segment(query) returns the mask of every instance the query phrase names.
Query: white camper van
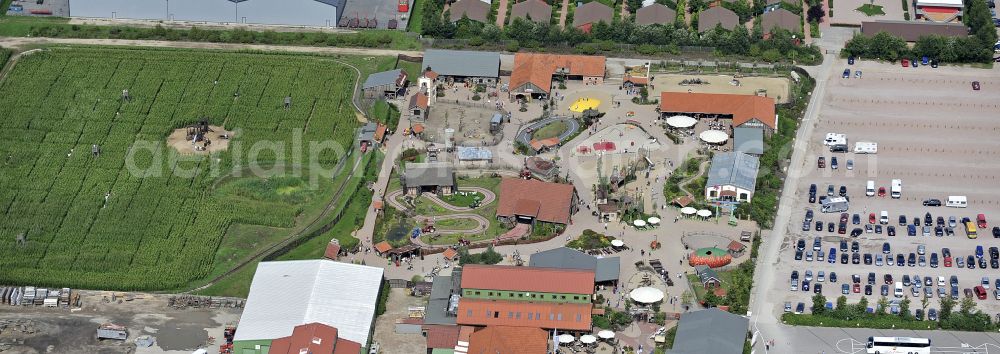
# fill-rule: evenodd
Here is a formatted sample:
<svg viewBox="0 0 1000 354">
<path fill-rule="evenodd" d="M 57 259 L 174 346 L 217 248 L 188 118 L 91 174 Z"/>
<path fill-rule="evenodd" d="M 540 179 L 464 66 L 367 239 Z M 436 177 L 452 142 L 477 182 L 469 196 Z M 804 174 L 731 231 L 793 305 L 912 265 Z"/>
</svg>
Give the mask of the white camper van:
<svg viewBox="0 0 1000 354">
<path fill-rule="evenodd" d="M 949 196 L 946 205 L 948 207 L 963 208 L 967 208 L 967 196 Z"/>
<path fill-rule="evenodd" d="M 875 187 L 875 182 L 871 180 L 868 180 L 866 186 L 866 191 L 865 195 L 870 197 L 875 195 L 876 192 Z"/>
</svg>

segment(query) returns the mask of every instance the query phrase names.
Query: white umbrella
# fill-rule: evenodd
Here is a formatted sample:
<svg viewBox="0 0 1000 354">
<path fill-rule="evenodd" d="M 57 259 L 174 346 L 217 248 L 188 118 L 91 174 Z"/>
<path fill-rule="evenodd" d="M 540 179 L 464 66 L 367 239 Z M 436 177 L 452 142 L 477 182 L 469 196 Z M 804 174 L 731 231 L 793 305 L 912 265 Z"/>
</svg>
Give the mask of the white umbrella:
<svg viewBox="0 0 1000 354">
<path fill-rule="evenodd" d="M 615 337 L 615 333 L 613 331 L 607 330 L 602 330 L 597 333 L 597 336 L 603 339 L 611 339 Z"/>
<path fill-rule="evenodd" d="M 642 227 L 646 226 L 646 222 L 645 221 L 640 219 L 636 219 L 633 223 L 636 227 Z"/>
<path fill-rule="evenodd" d="M 669 126 L 677 128 L 688 128 L 693 126 L 697 123 L 697 119 L 687 116 L 681 115 L 673 116 L 668 118 L 666 122 Z"/>
<path fill-rule="evenodd" d="M 698 210 L 692 207 L 685 207 L 681 209 L 681 213 L 682 213 L 686 215 L 692 215 L 696 213 L 697 211 Z"/>
<path fill-rule="evenodd" d="M 615 247 L 622 247 L 624 246 L 624 242 L 622 240 L 616 239 L 611 241 L 611 245 Z"/>
<path fill-rule="evenodd" d="M 725 142 L 729 137 L 729 135 L 723 131 L 717 130 L 706 130 L 699 135 L 699 138 L 707 143 L 713 144 L 717 144 Z"/>
<path fill-rule="evenodd" d="M 711 210 L 703 209 L 698 211 L 697 210 L 697 215 L 703 217 L 710 217 L 712 214 Z"/>
<path fill-rule="evenodd" d="M 560 343 L 566 344 L 571 343 L 575 341 L 575 337 L 573 335 L 567 334 L 563 334 L 558 336 L 558 339 Z"/>
<path fill-rule="evenodd" d="M 587 334 L 580 337 L 580 338 L 581 343 L 588 344 L 596 343 L 597 339 L 595 336 Z"/>
<path fill-rule="evenodd" d="M 644 303 L 653 303 L 657 302 L 662 301 L 664 297 L 664 293 L 660 290 L 652 287 L 641 287 L 635 289 L 631 291 L 629 295 L 631 299 L 637 302 Z"/>
<path fill-rule="evenodd" d="M 648 223 L 651 224 L 659 224 L 661 220 L 657 217 L 649 217 L 648 219 Z"/>
</svg>

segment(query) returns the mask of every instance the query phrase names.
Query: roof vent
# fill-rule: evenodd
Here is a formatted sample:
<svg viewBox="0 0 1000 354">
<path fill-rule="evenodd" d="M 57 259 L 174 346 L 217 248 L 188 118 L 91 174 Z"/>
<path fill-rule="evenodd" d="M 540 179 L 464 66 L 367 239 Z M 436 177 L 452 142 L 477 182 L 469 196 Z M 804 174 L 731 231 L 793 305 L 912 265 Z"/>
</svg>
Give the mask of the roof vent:
<svg viewBox="0 0 1000 354">
<path fill-rule="evenodd" d="M 318 345 L 320 345 L 322 341 L 322 339 L 318 337 L 314 337 L 312 340 L 312 343 Z"/>
</svg>

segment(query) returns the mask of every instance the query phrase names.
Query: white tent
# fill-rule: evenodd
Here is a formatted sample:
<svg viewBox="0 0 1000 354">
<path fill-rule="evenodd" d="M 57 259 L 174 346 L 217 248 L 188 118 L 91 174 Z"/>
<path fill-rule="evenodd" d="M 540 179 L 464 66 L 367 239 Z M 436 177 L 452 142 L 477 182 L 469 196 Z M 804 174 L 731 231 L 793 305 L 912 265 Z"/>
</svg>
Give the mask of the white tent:
<svg viewBox="0 0 1000 354">
<path fill-rule="evenodd" d="M 697 119 L 687 116 L 682 115 L 678 115 L 667 118 L 666 122 L 669 126 L 677 128 L 688 128 L 692 127 L 697 124 Z"/>
<path fill-rule="evenodd" d="M 681 209 L 681 213 L 687 215 L 692 215 L 696 213 L 697 211 L 698 210 L 692 207 L 685 207 Z"/>
<path fill-rule="evenodd" d="M 710 217 L 712 214 L 711 210 L 703 209 L 698 211 L 697 210 L 697 215 L 703 217 Z"/>
<path fill-rule="evenodd" d="M 646 226 L 646 221 L 640 219 L 636 219 L 633 223 L 635 227 L 642 227 Z"/>
<path fill-rule="evenodd" d="M 581 344 L 582 343 L 587 344 L 591 344 L 596 342 L 598 338 L 592 335 L 588 334 L 580 337 Z"/>
<path fill-rule="evenodd" d="M 616 239 L 611 241 L 611 245 L 615 247 L 622 247 L 624 246 L 624 242 L 622 240 Z"/>
<path fill-rule="evenodd" d="M 713 144 L 717 144 L 722 143 L 728 140 L 729 135 L 723 131 L 717 130 L 706 130 L 699 135 L 699 138 L 707 143 Z"/>
<path fill-rule="evenodd" d="M 662 301 L 664 297 L 664 293 L 660 290 L 652 287 L 641 287 L 635 289 L 631 291 L 629 295 L 631 299 L 637 302 L 644 303 L 653 303 L 657 302 Z"/>
<path fill-rule="evenodd" d="M 597 336 L 603 339 L 611 339 L 615 337 L 615 333 L 613 331 L 607 330 L 602 330 L 597 333 Z"/>
<path fill-rule="evenodd" d="M 558 341 L 561 343 L 566 344 L 571 343 L 575 341 L 575 337 L 573 335 L 567 334 L 562 334 L 558 336 Z"/>
<path fill-rule="evenodd" d="M 649 217 L 647 221 L 648 221 L 648 223 L 653 225 L 658 224 L 661 222 L 660 218 L 656 217 Z"/>
</svg>

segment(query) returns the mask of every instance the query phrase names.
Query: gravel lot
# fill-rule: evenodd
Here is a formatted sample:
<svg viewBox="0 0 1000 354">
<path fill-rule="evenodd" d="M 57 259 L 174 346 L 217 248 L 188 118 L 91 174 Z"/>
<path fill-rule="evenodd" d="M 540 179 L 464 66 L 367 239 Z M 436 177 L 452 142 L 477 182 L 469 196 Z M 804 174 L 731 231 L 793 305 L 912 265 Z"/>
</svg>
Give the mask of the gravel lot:
<svg viewBox="0 0 1000 354">
<path fill-rule="evenodd" d="M 1000 221 L 1000 190 L 998 186 L 1000 143 L 995 137 L 1000 128 L 997 118 L 1000 114 L 1000 76 L 997 71 L 946 67 L 903 68 L 896 64 L 860 62 L 849 68 L 863 71 L 862 78 L 840 79 L 842 69 L 836 71 L 827 86 L 828 93 L 823 112 L 817 125 L 810 141 L 805 170 L 796 194 L 798 206 L 791 220 L 778 265 L 778 281 L 769 294 L 780 301 L 774 310 L 781 313 L 783 301 L 811 303 L 813 292 L 789 291 L 789 276 L 792 270 L 837 273 L 838 283 L 823 282 L 823 293 L 831 302 L 841 295 L 841 284 L 850 283 L 852 273 L 861 275 L 861 293 L 848 295 L 849 302 L 855 302 L 863 296 L 868 272 L 874 272 L 877 278 L 868 302 L 875 304 L 885 274 L 891 274 L 894 281 L 900 281 L 903 275 L 934 276 L 934 295 L 927 308 L 939 308 L 936 277 L 958 275 L 960 290 L 978 285 L 982 276 L 990 277 L 990 294 L 986 300 L 977 300 L 980 309 L 992 314 L 1000 313 L 1000 300 L 995 300 L 991 290 L 1000 271 L 993 269 L 918 266 L 912 267 L 840 264 L 839 240 L 859 241 L 861 253 L 881 254 L 883 241 L 890 243 L 892 254 L 917 252 L 918 245 L 925 245 L 928 261 L 932 252 L 940 255 L 942 247 L 948 247 L 956 258 L 973 254 L 976 246 L 1000 246 L 1000 241 L 991 236 L 990 229 Z M 802 222 L 807 208 L 815 209 L 817 221 L 838 223 L 839 213 L 819 214 L 819 204 L 808 204 L 808 189 L 813 182 L 818 186 L 818 195 L 824 195 L 828 184 L 846 187 L 852 202 L 849 214 L 860 214 L 861 225 L 853 225 L 849 219 L 845 235 L 823 231 L 802 231 Z M 979 230 L 979 239 L 968 239 L 963 229 L 956 227 L 954 236 L 920 236 L 910 237 L 898 223 L 899 214 L 906 215 L 909 223 L 928 212 L 937 216 L 975 219 L 982 212 L 990 223 L 988 228 Z M 859 140 L 879 143 L 877 155 L 832 154 L 821 142 L 828 132 L 847 134 L 850 149 Z M 813 249 L 813 237 L 823 237 L 822 252 L 837 247 L 837 262 L 794 260 L 795 241 L 806 238 L 806 251 Z M 896 226 L 897 236 L 867 232 L 855 239 L 849 238 L 850 230 L 868 223 L 868 213 L 889 213 L 889 225 Z M 902 199 L 865 197 L 866 181 L 871 180 L 888 191 L 893 178 L 903 179 Z M 930 197 L 945 202 L 950 194 L 968 196 L 969 208 L 924 207 L 921 202 Z M 827 169 L 816 169 L 817 156 L 826 156 Z M 839 159 L 839 170 L 829 169 L 832 155 Z M 982 91 L 972 91 L 971 84 L 975 80 L 981 81 Z M 923 290 L 921 296 L 913 299 L 912 309 L 919 309 Z M 854 159 L 854 170 L 846 170 L 847 159 Z M 905 290 L 906 296 L 912 296 L 909 288 Z"/>
</svg>

